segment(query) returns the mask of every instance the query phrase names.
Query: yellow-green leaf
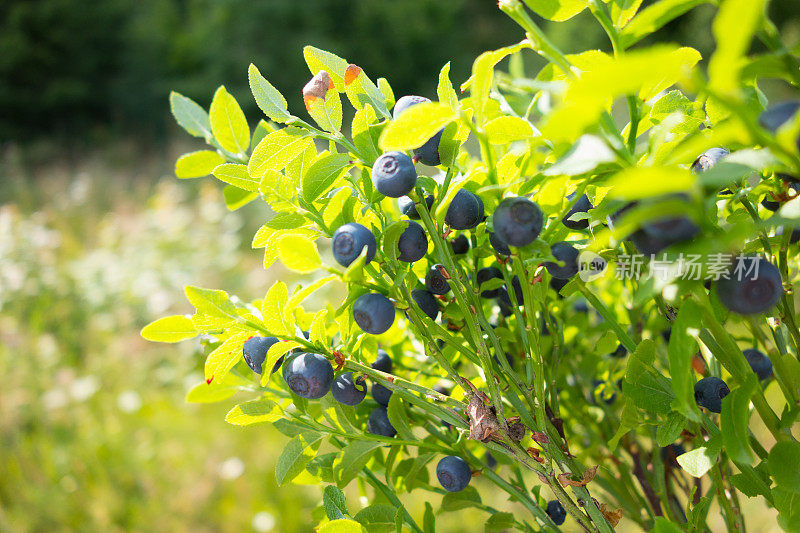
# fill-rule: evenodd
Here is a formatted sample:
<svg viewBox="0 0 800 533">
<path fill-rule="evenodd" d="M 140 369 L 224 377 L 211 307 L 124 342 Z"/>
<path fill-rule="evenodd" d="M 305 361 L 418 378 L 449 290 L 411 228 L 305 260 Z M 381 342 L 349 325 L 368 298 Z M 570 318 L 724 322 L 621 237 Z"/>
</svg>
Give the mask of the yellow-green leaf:
<svg viewBox="0 0 800 533">
<path fill-rule="evenodd" d="M 311 46 L 306 46 L 303 50 L 303 54 L 310 71 L 314 75 L 323 70 L 327 71 L 333 81 L 338 92 L 345 92 L 344 79 L 345 72 L 348 66 L 348 62 L 340 57 L 330 52 Z"/>
<path fill-rule="evenodd" d="M 526 121 L 520 118 L 512 116 L 500 116 L 486 123 L 484 127 L 487 136 L 490 143 L 495 144 L 505 144 L 516 141 L 530 138 L 534 133 L 531 125 Z"/>
<path fill-rule="evenodd" d="M 303 302 L 307 297 L 338 277 L 334 275 L 332 275 L 320 279 L 309 285 L 300 289 L 293 293 L 288 303 L 290 307 L 295 307 Z"/>
<path fill-rule="evenodd" d="M 234 154 L 243 153 L 248 149 L 250 140 L 250 132 L 245 116 L 235 98 L 227 92 L 224 86 L 220 86 L 215 94 L 210 107 L 210 124 L 214 136 L 222 148 Z"/>
<path fill-rule="evenodd" d="M 458 98 L 451 81 L 449 77 L 450 69 L 450 61 L 444 65 L 440 72 L 437 90 L 438 99 L 440 103 L 447 105 L 454 110 L 458 110 Z"/>
<path fill-rule="evenodd" d="M 208 113 L 198 104 L 189 98 L 174 91 L 170 93 L 170 109 L 178 124 L 186 131 L 193 136 L 205 138 L 208 142 L 212 136 Z"/>
<path fill-rule="evenodd" d="M 287 127 L 266 135 L 254 150 L 248 163 L 248 171 L 251 176 L 261 178 L 268 170 L 281 171 L 295 158 L 302 154 L 313 141 L 308 136 L 306 131 L 293 127 Z"/>
<path fill-rule="evenodd" d="M 302 345 L 295 341 L 281 341 L 276 343 L 275 343 L 269 348 L 262 366 L 262 372 L 260 381 L 262 386 L 266 386 L 272 373 L 272 370 L 278 360 L 292 349 L 300 347 Z"/>
<path fill-rule="evenodd" d="M 526 5 L 532 10 L 541 16 L 549 20 L 556 21 L 565 21 L 575 16 L 588 6 L 586 0 L 524 0 Z"/>
<path fill-rule="evenodd" d="M 392 118 L 386 105 L 386 101 L 384 96 L 380 89 L 373 83 L 360 67 L 354 64 L 349 64 L 345 72 L 344 79 L 345 91 L 351 103 L 356 110 L 361 109 L 365 105 L 369 105 L 385 118 Z"/>
<path fill-rule="evenodd" d="M 226 163 L 220 165 L 213 169 L 213 175 L 221 181 L 247 191 L 252 192 L 258 191 L 261 180 L 260 178 L 252 178 L 248 173 L 247 165 L 241 164 Z"/>
<path fill-rule="evenodd" d="M 204 371 L 206 381 L 217 379 L 222 379 L 237 362 L 243 357 L 242 350 L 243 344 L 251 333 L 239 332 L 232 335 L 208 355 L 205 362 Z"/>
<path fill-rule="evenodd" d="M 321 196 L 341 178 L 352 166 L 351 156 L 347 154 L 328 154 L 320 157 L 310 165 L 303 177 L 303 196 L 307 201 L 312 202 L 316 200 Z"/>
<path fill-rule="evenodd" d="M 383 151 L 398 150 L 403 151 L 419 147 L 445 126 L 457 118 L 454 110 L 443 104 L 431 102 L 426 102 L 410 107 L 388 125 L 381 135 L 379 143 Z"/>
<path fill-rule="evenodd" d="M 659 196 L 665 194 L 686 191 L 690 190 L 696 181 L 696 176 L 688 170 L 677 167 L 630 167 L 621 171 L 614 176 L 609 184 L 612 188 L 607 197 L 631 200 Z"/>
<path fill-rule="evenodd" d="M 276 122 L 285 123 L 292 117 L 287 108 L 287 103 L 282 94 L 263 77 L 256 66 L 251 63 L 248 70 L 248 77 L 250 87 L 257 104 L 267 117 Z"/>
<path fill-rule="evenodd" d="M 262 315 L 265 326 L 270 332 L 280 335 L 294 335 L 294 326 L 293 315 L 288 305 L 288 289 L 283 281 L 276 281 L 268 291 L 262 303 Z"/>
<path fill-rule="evenodd" d="M 242 426 L 268 422 L 274 422 L 282 417 L 282 412 L 276 403 L 265 398 L 264 399 L 245 402 L 236 406 L 227 413 L 225 420 L 230 424 Z"/>
<path fill-rule="evenodd" d="M 717 46 L 708 66 L 709 84 L 715 90 L 724 93 L 728 93 L 738 89 L 740 73 L 745 64 L 743 60 L 745 55 L 748 51 L 754 33 L 759 30 L 766 0 L 727 0 L 720 3 L 720 7 L 712 27 Z"/>
<path fill-rule="evenodd" d="M 338 520 L 331 521 L 320 527 L 317 531 L 319 533 L 363 533 L 366 531 L 360 523 L 349 519 L 340 519 Z"/>
<path fill-rule="evenodd" d="M 293 271 L 300 273 L 309 273 L 314 271 L 321 266 L 321 260 L 315 244 L 312 240 L 304 236 L 296 234 L 290 234 L 281 238 L 279 245 L 278 254 L 281 261 L 286 267 Z"/>
<path fill-rule="evenodd" d="M 340 96 L 329 73 L 322 69 L 303 87 L 303 99 L 308 113 L 323 130 L 330 132 L 340 132 L 342 123 L 342 109 Z"/>
<path fill-rule="evenodd" d="M 215 151 L 207 150 L 202 150 L 185 154 L 179 157 L 175 165 L 175 176 L 181 179 L 197 178 L 209 175 L 215 167 L 224 163 L 225 159 Z"/>
<path fill-rule="evenodd" d="M 191 338 L 197 335 L 198 333 L 191 320 L 185 316 L 181 315 L 174 315 L 161 318 L 152 322 L 143 328 L 140 333 L 143 338 L 150 341 L 172 343 Z"/>
</svg>

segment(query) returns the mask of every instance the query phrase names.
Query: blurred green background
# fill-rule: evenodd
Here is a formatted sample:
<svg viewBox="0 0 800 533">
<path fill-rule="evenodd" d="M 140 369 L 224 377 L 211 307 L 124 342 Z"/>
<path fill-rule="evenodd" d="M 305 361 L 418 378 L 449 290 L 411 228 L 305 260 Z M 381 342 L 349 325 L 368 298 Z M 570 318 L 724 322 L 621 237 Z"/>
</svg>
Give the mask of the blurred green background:
<svg viewBox="0 0 800 533">
<path fill-rule="evenodd" d="M 135 0 L 6 0 L 0 3 L 0 375 L 0 531 L 310 531 L 320 491 L 317 487 L 276 488 L 272 469 L 285 439 L 265 425 L 240 430 L 222 420 L 230 404 L 186 405 L 185 392 L 202 378 L 202 359 L 195 344 L 151 345 L 138 337 L 142 325 L 163 314 L 191 311 L 182 294 L 183 284 L 220 287 L 246 298 L 259 298 L 272 279 L 288 276 L 278 265 L 264 272 L 260 253 L 249 248 L 250 238 L 268 213 L 266 207 L 253 204 L 233 214 L 224 209 L 219 185 L 209 180 L 176 181 L 171 174 L 176 156 L 197 146 L 175 129 L 168 113 L 167 93 L 176 89 L 206 106 L 218 84 L 226 84 L 253 121 L 259 115 L 247 87 L 246 66 L 252 61 L 287 97 L 291 110 L 304 114 L 299 91 L 309 76 L 300 51 L 306 43 L 330 50 L 362 66 L 371 77 L 388 77 L 397 95 L 412 93 L 433 96 L 438 69 L 451 60 L 453 82 L 463 82 L 477 53 L 521 40 L 521 32 L 488 0 Z M 714 7 L 703 6 L 665 28 L 654 38 L 695 46 L 706 59 L 713 46 L 710 28 Z M 585 13 L 565 24 L 543 26 L 566 52 L 608 47 L 599 26 Z M 789 42 L 798 41 L 800 22 L 797 0 L 772 1 L 771 14 Z M 464 530 L 464 516 L 444 517 L 442 530 Z"/>
</svg>

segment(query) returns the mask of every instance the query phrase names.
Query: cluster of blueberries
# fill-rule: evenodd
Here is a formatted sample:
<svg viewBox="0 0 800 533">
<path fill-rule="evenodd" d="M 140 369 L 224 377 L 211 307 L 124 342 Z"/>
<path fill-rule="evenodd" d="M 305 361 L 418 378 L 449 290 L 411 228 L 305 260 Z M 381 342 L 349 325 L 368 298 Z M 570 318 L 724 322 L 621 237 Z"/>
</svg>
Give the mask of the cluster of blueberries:
<svg viewBox="0 0 800 533">
<path fill-rule="evenodd" d="M 397 260 L 410 263 L 423 259 L 427 253 L 428 239 L 422 226 L 415 221 L 420 219 L 417 205 L 409 197 L 417 183 L 415 161 L 403 152 L 388 152 L 377 158 L 372 169 L 373 184 L 380 193 L 398 200 L 401 211 L 409 220 L 397 243 Z M 335 377 L 331 362 L 322 355 L 294 350 L 275 364 L 273 373 L 283 366 L 283 379 L 294 394 L 307 399 L 319 399 L 330 391 L 336 401 L 349 406 L 359 405 L 365 398 L 367 391 L 366 379 L 347 371 Z M 493 231 L 488 232 L 490 245 L 498 256 L 511 256 L 510 246 L 523 247 L 535 241 L 543 229 L 545 218 L 537 204 L 524 197 L 504 198 L 493 213 Z M 740 280 L 734 278 L 717 282 L 717 292 L 722 303 L 730 310 L 742 314 L 753 314 L 768 310 L 776 304 L 783 291 L 781 276 L 777 268 L 765 259 L 753 257 L 759 263 L 757 276 Z M 667 218 L 644 224 L 628 238 L 642 254 L 657 253 L 672 245 L 694 239 L 701 229 L 687 216 Z M 377 241 L 371 230 L 358 223 L 347 223 L 339 227 L 332 236 L 332 249 L 335 260 L 344 267 L 350 266 L 363 252 L 367 263 L 373 260 L 377 251 Z M 391 300 L 381 293 L 373 292 L 358 297 L 352 308 L 354 320 L 364 332 L 377 335 L 386 332 L 394 323 L 395 307 Z M 445 223 L 453 230 L 471 230 L 486 220 L 482 198 L 466 189 L 459 189 L 446 210 Z M 443 265 L 434 264 L 427 271 L 422 288 L 412 290 L 411 297 L 420 310 L 432 320 L 436 320 L 440 310 L 436 296 L 446 295 L 451 288 Z M 559 262 L 547 261 L 542 264 L 552 278 L 551 285 L 557 292 L 579 271 L 579 250 L 567 242 L 557 242 L 550 247 L 551 254 Z M 446 456 L 437 464 L 436 473 L 441 486 L 448 491 L 461 491 L 468 485 L 472 475 L 469 465 L 459 456 Z M 367 430 L 371 433 L 391 438 L 397 433 L 388 418 L 387 409 L 392 390 L 376 382 L 372 387 L 372 397 L 378 405 L 368 415 Z M 715 413 L 720 413 L 722 400 L 731 390 L 719 377 L 706 377 L 696 383 L 694 391 L 697 404 Z M 260 374 L 268 349 L 280 339 L 272 337 L 253 337 L 244 344 L 244 358 L 253 371 Z M 572 217 L 595 208 L 585 194 L 576 198 L 574 194 L 569 197 L 571 205 L 561 221 L 570 230 L 585 230 L 590 226 L 587 217 Z M 772 364 L 767 356 L 755 349 L 743 352 L 754 371 L 762 381 L 772 376 Z M 440 131 L 415 152 L 415 159 L 429 165 L 439 165 Z M 706 172 L 729 153 L 723 148 L 712 148 L 697 158 L 691 168 L 696 172 Z M 502 313 L 508 317 L 512 304 L 506 287 L 482 290 L 483 298 L 496 298 Z M 546 513 L 558 526 L 564 522 L 567 513 L 557 499 L 547 503 Z M 476 276 L 478 287 L 492 279 L 503 279 L 499 268 L 490 266 L 479 269 Z M 430 100 L 417 96 L 406 96 L 397 101 L 394 111 L 395 118 L 409 107 Z M 449 242 L 455 256 L 467 253 L 471 246 L 469 238 L 462 233 Z M 372 369 L 388 373 L 392 371 L 392 360 L 385 351 L 379 350 Z M 523 304 L 521 281 L 515 276 L 512 283 L 517 302 Z M 634 203 L 625 206 L 608 220 L 609 225 L 626 210 L 635 207 Z M 428 194 L 423 200 L 428 210 L 433 207 L 434 197 Z M 628 352 L 621 346 L 613 356 L 623 357 Z M 777 117 L 766 122 L 770 128 L 777 129 Z M 800 191 L 800 182 L 791 182 L 794 191 Z"/>
</svg>

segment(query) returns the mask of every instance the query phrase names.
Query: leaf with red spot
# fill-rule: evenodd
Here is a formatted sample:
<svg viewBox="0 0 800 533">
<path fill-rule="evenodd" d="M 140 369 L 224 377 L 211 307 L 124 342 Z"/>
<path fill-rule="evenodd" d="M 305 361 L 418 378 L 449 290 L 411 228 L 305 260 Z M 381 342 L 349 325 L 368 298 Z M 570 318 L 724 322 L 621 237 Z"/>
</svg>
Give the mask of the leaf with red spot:
<svg viewBox="0 0 800 533">
<path fill-rule="evenodd" d="M 344 75 L 344 83 L 345 91 L 351 103 L 356 110 L 361 109 L 365 104 L 369 104 L 378 113 L 385 118 L 391 118 L 386 103 L 383 93 L 357 65 L 349 64 Z"/>
<path fill-rule="evenodd" d="M 342 123 L 342 111 L 341 100 L 332 78 L 326 70 L 320 70 L 303 88 L 303 99 L 308 113 L 323 130 L 330 132 L 340 132 Z"/>
</svg>

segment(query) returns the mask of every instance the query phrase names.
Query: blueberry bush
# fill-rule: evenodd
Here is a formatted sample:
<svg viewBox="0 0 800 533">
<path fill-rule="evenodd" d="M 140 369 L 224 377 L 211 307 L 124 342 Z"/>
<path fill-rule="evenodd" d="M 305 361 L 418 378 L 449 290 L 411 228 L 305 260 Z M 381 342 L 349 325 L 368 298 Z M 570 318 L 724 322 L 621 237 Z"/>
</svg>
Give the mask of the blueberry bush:
<svg viewBox="0 0 800 533">
<path fill-rule="evenodd" d="M 798 274 L 795 229 L 800 227 L 800 115 L 798 102 L 769 102 L 758 82 L 800 87 L 799 48 L 789 48 L 766 15 L 767 0 L 720 0 L 711 30 L 717 45 L 704 70 L 697 50 L 672 44 L 641 44 L 650 34 L 705 1 L 663 0 L 642 7 L 642 0 L 501 0 L 498 7 L 521 27 L 519 43 L 481 54 L 457 92 L 446 64 L 439 74 L 436 101 L 414 95 L 396 99 L 386 78 L 371 79 L 359 66 L 310 45 L 303 54 L 313 77 L 301 91 L 310 121 L 291 114 L 281 93 L 251 64 L 248 75 L 254 99 L 265 116 L 252 130 L 236 100 L 220 86 L 208 110 L 176 92 L 171 95 L 171 109 L 181 127 L 211 146 L 179 157 L 175 170 L 179 179 L 212 176 L 225 183 L 224 200 L 231 211 L 251 201 L 265 201 L 275 214 L 254 235 L 252 248 L 263 248 L 265 269 L 277 261 L 307 279 L 291 288 L 278 279 L 261 299 L 239 298 L 220 290 L 188 286 L 184 291 L 197 313 L 161 318 L 142 329 L 144 338 L 165 343 L 199 337 L 206 350 L 205 379 L 189 393 L 195 401 L 224 401 L 241 391 L 249 398 L 231 409 L 225 420 L 236 425 L 270 423 L 289 438 L 275 472 L 279 483 L 314 480 L 324 485 L 320 532 L 435 531 L 436 516 L 472 506 L 486 513 L 485 530 L 556 531 L 561 525 L 606 533 L 621 524 L 659 532 L 745 530 L 744 500 L 756 497 L 775 510 L 782 529 L 800 531 L 800 448 L 797 419 L 800 408 L 800 335 L 793 286 Z M 535 17 L 564 22 L 585 10 L 594 16 L 610 40 L 610 50 L 563 54 L 542 32 Z M 427 502 L 423 516 L 411 516 L 399 496 L 427 492 L 443 495 L 438 510 Z M 475 485 L 508 494 L 509 510 L 487 505 Z M 343 301 L 318 302 L 314 293 L 329 284 L 342 286 Z M 360 509 L 341 490 L 355 482 L 362 497 Z M 547 64 L 531 73 L 529 54 L 538 54 Z M 343 128 L 343 102 L 353 106 L 352 122 Z"/>
</svg>

